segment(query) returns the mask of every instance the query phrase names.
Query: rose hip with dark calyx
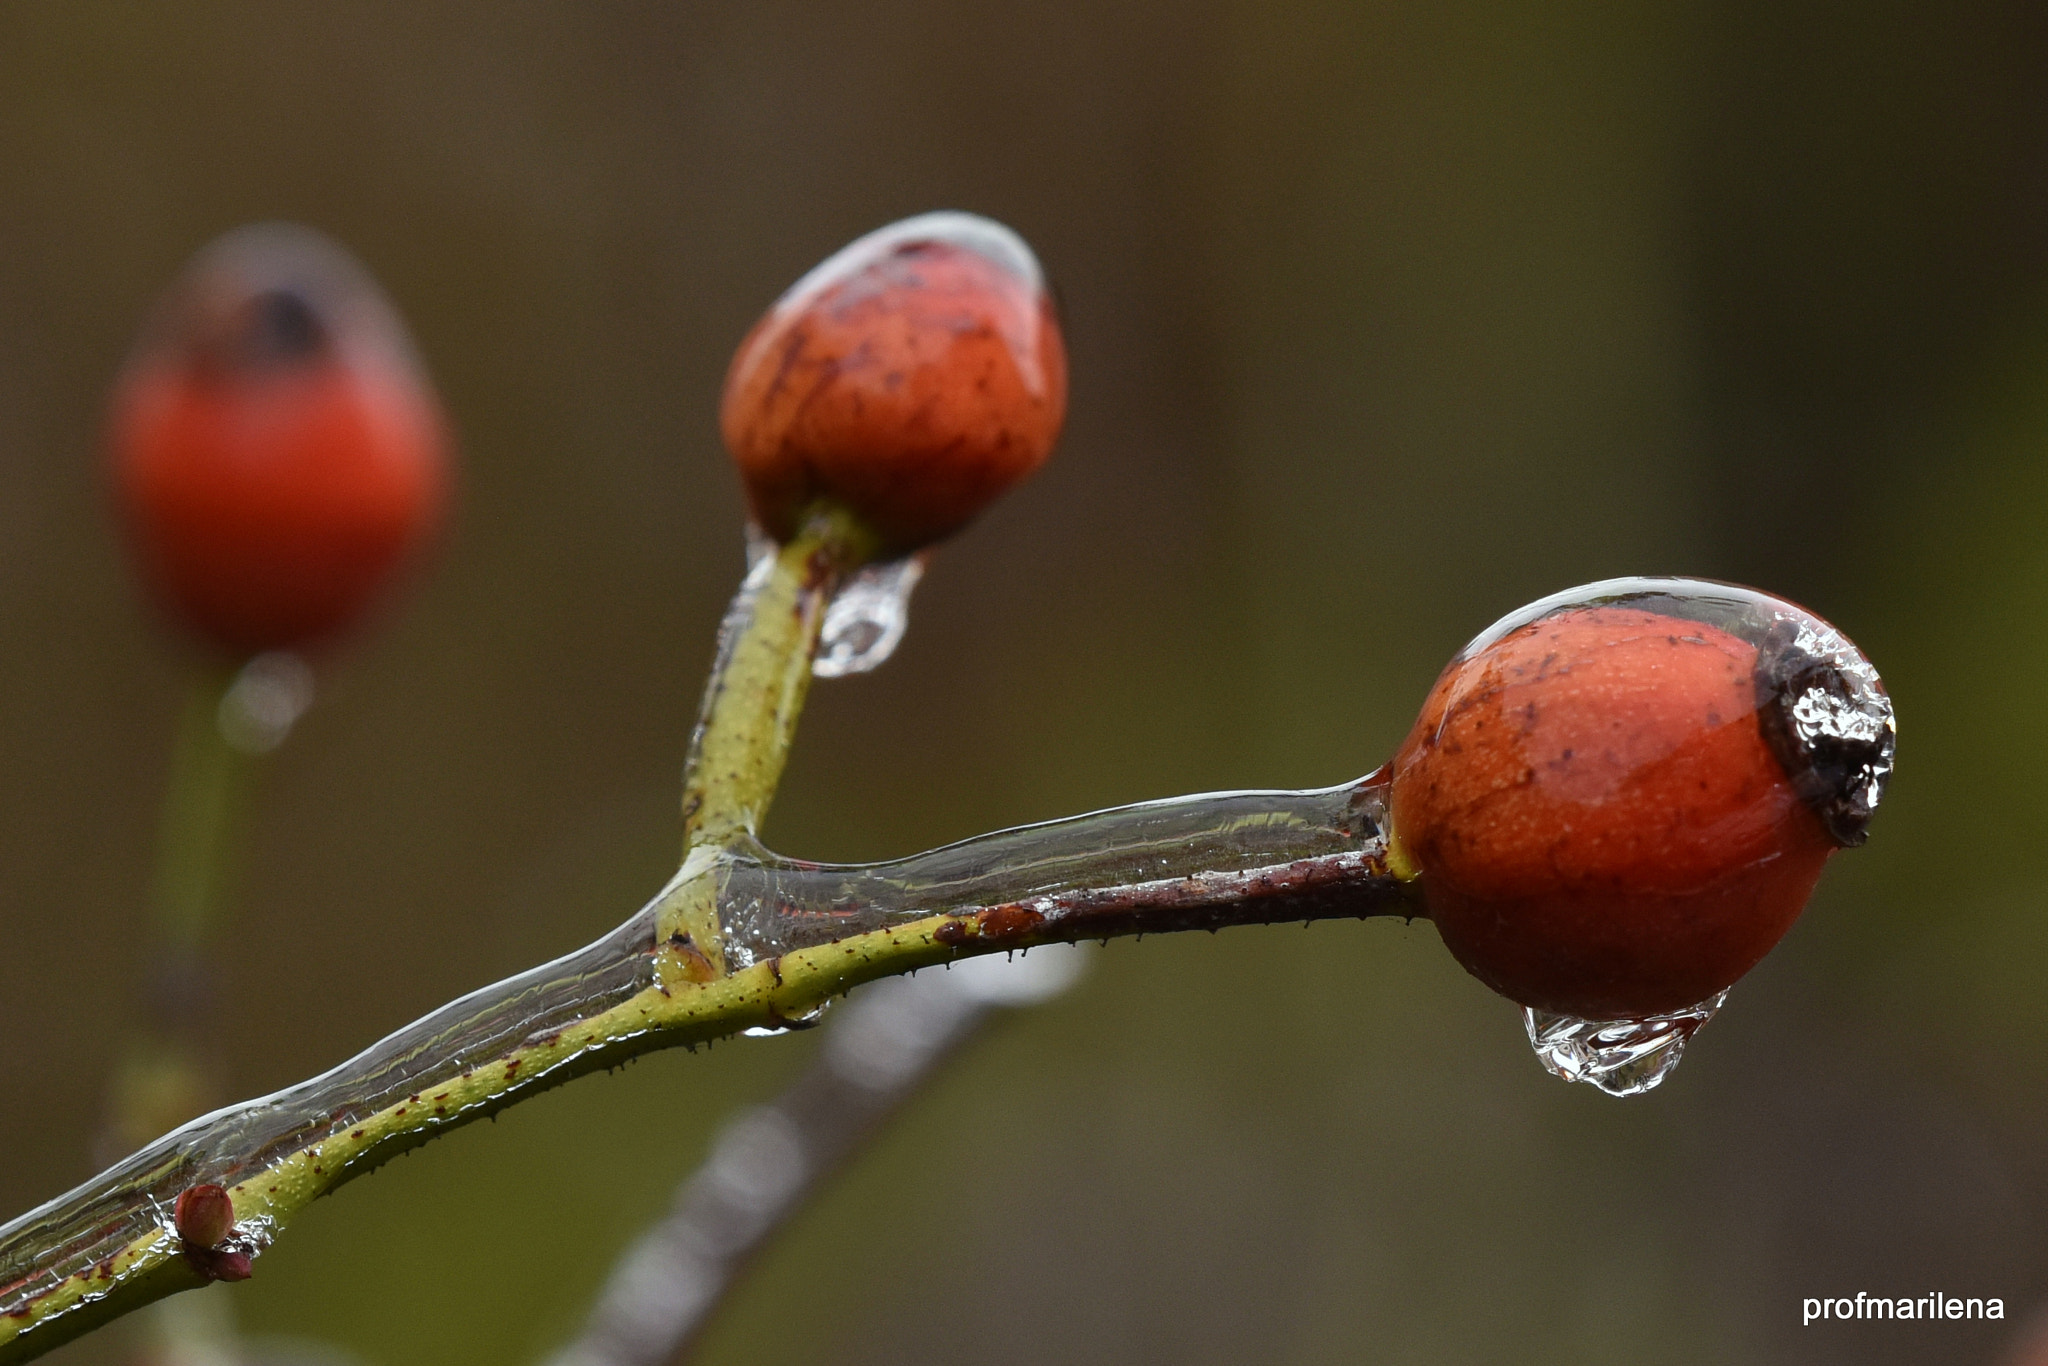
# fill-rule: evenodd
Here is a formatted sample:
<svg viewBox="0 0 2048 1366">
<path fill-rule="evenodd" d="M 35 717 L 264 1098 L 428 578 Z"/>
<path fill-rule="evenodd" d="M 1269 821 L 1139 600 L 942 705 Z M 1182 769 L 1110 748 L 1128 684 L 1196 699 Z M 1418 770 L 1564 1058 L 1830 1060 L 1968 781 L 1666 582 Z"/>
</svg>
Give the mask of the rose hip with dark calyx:
<svg viewBox="0 0 2048 1366">
<path fill-rule="evenodd" d="M 233 655 L 317 646 L 353 625 L 439 525 L 447 482 L 444 420 L 397 315 L 365 272 L 343 250 L 308 229 L 265 223 L 231 233 L 200 252 L 160 303 L 117 385 L 107 432 L 117 493 L 145 579 L 162 604 L 209 641 Z"/>
<path fill-rule="evenodd" d="M 1519 1004 L 1593 1020 L 1638 1018 L 1687 1008 L 1724 990 L 1760 960 L 1800 915 L 1830 854 L 1861 839 L 1890 774 L 1895 735 L 1890 703 L 1874 670 L 1848 640 L 1802 608 L 1751 590 L 1693 580 L 1614 580 L 1556 596 L 1513 615 L 1480 637 L 1444 671 L 1392 765 L 1391 815 L 1402 858 L 1420 873 L 1427 906 L 1448 948 L 1470 972 Z"/>
</svg>

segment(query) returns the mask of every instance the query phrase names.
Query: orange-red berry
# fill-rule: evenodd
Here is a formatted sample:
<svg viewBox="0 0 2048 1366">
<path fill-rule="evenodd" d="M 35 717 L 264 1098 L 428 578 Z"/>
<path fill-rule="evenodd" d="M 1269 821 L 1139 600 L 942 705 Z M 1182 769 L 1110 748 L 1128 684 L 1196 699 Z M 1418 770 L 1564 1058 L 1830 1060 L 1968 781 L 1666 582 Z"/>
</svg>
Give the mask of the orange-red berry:
<svg viewBox="0 0 2048 1366">
<path fill-rule="evenodd" d="M 445 423 L 400 320 L 369 276 L 343 250 L 308 229 L 267 223 L 232 232 L 199 253 L 162 300 L 132 354 L 114 394 L 108 436 L 117 495 L 145 578 L 157 598 L 215 646 L 237 654 L 316 645 L 351 627 L 438 526 L 447 485 Z"/>
<path fill-rule="evenodd" d="M 1060 328 L 1037 261 L 1021 239 L 1000 224 L 965 213 L 933 213 L 901 221 L 859 239 L 807 274 L 762 318 L 738 349 L 727 377 L 721 411 L 722 435 L 741 472 L 753 517 L 772 537 L 787 539 L 815 500 L 829 499 L 856 513 L 895 555 L 951 535 L 1047 459 L 1065 418 L 1066 362 Z"/>
<path fill-rule="evenodd" d="M 1833 850 L 1861 841 L 1891 769 L 1895 733 L 1889 701 L 1869 662 L 1830 626 L 1791 604 L 1745 589 L 1686 580 L 1616 580 L 1563 594 L 1511 616 L 1474 642 L 1444 671 L 1392 765 L 1391 818 L 1403 855 L 1419 872 L 1429 911 L 1451 953 L 1485 983 L 1522 1004 L 1590 1019 L 1638 1018 L 1694 1006 L 1728 987 L 1762 958 L 1798 917 Z"/>
</svg>

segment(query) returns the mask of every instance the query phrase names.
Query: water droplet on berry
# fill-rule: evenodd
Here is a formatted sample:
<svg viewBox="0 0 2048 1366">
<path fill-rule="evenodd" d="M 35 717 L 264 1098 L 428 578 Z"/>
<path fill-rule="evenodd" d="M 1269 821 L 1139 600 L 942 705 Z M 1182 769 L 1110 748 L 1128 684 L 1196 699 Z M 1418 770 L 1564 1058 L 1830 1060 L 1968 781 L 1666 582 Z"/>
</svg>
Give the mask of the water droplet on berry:
<svg viewBox="0 0 2048 1366">
<path fill-rule="evenodd" d="M 1725 989 L 1706 1001 L 1683 1010 L 1634 1020 L 1596 1021 L 1525 1007 L 1525 1025 L 1532 1047 L 1546 1070 L 1565 1080 L 1590 1083 L 1607 1094 L 1621 1098 L 1653 1090 L 1675 1069 L 1691 1036 L 1713 1017 L 1728 995 Z"/>
<path fill-rule="evenodd" d="M 925 570 L 925 556 L 917 555 L 866 567 L 854 574 L 836 593 L 827 609 L 812 672 L 819 677 L 833 678 L 872 670 L 889 659 L 907 630 L 910 599 Z"/>
</svg>

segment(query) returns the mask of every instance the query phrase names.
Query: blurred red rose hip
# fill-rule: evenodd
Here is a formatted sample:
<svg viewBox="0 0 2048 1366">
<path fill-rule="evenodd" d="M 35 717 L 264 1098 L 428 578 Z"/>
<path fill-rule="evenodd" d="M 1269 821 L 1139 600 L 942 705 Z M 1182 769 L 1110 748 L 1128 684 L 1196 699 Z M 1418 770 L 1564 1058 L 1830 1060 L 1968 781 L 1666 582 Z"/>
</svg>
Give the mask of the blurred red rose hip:
<svg viewBox="0 0 2048 1366">
<path fill-rule="evenodd" d="M 1444 671 L 1392 765 L 1391 813 L 1395 832 L 1445 943 L 1466 969 L 1523 1006 L 1596 1020 L 1634 1019 L 1689 1008 L 1725 989 L 1762 959 L 1801 913 L 1830 854 L 1861 841 L 1891 771 L 1895 734 L 1891 706 L 1876 672 L 1846 638 L 1799 607 L 1748 589 L 1689 580 L 1615 580 L 1557 596 L 1509 617 L 1476 640 Z"/>
<path fill-rule="evenodd" d="M 827 498 L 852 511 L 883 540 L 886 555 L 903 554 L 951 534 L 1046 460 L 1062 427 L 1066 402 L 1066 361 L 1060 327 L 1037 260 L 1017 234 L 990 220 L 963 213 L 930 213 L 889 225 L 852 243 L 808 273 L 775 304 L 740 345 L 727 375 L 721 411 L 722 435 L 741 472 L 753 517 L 770 535 L 786 541 L 812 502 Z"/>
<path fill-rule="evenodd" d="M 199 253 L 157 305 L 116 387 L 107 433 L 116 490 L 140 569 L 152 592 L 173 614 L 219 648 L 238 655 L 319 645 L 353 626 L 439 526 L 448 484 L 446 423 L 399 317 L 364 269 L 336 244 L 303 227 L 264 223 L 231 232 Z"/>
</svg>

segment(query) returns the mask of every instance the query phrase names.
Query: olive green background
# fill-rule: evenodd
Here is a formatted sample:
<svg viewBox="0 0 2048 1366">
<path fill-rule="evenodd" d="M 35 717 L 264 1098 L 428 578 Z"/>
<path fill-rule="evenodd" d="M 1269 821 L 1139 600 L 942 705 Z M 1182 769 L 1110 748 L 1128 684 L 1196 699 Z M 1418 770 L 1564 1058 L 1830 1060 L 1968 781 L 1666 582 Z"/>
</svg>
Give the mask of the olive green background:
<svg viewBox="0 0 2048 1366">
<path fill-rule="evenodd" d="M 1734 577 L 1809 603 L 1857 638 L 1891 682 L 1903 722 L 1900 774 L 1869 849 L 1837 861 L 1810 913 L 1653 1096 L 1621 1103 L 1540 1072 L 1511 1009 L 1457 969 L 1426 924 L 1329 924 L 1115 944 L 1074 994 L 983 1039 L 774 1249 L 716 1327 L 707 1362 L 1988 1363 L 2048 1294 L 2048 894 L 2042 863 L 2048 753 L 2048 11 L 2033 3 L 1513 5 L 1464 0 L 1142 3 L 198 4 L 0 1 L 0 1215 L 86 1177 L 101 1083 L 129 1018 L 156 803 L 189 656 L 138 602 L 107 512 L 95 436 L 104 391 L 143 309 L 191 250 L 244 220 L 300 219 L 358 250 L 409 317 L 462 435 L 460 511 L 433 563 L 375 630 L 323 667 L 324 698 L 273 765 L 242 881 L 221 1056 L 231 1095 L 256 1094 L 320 1070 L 434 1004 L 588 940 L 635 908 L 674 866 L 678 766 L 718 613 L 740 570 L 739 501 L 713 422 L 725 358 L 753 317 L 807 266 L 862 230 L 934 206 L 995 214 L 1030 238 L 1061 285 L 1072 353 L 1072 421 L 1051 466 L 940 554 L 900 654 L 875 676 L 819 684 L 769 838 L 811 858 L 884 858 L 1004 825 L 1181 791 L 1348 780 L 1388 756 L 1442 661 L 1500 612 L 1572 583 L 1632 571 Z M 814 1046 L 801 1037 L 649 1058 L 440 1141 L 310 1211 L 232 1299 L 252 1329 L 339 1342 L 375 1364 L 529 1362 L 571 1332 L 604 1270 L 735 1105 L 770 1094 Z M 2001 1295 L 2013 1322 L 1799 1326 L 1802 1297 Z M 119 1360 L 118 1328 L 56 1359 Z"/>
</svg>

